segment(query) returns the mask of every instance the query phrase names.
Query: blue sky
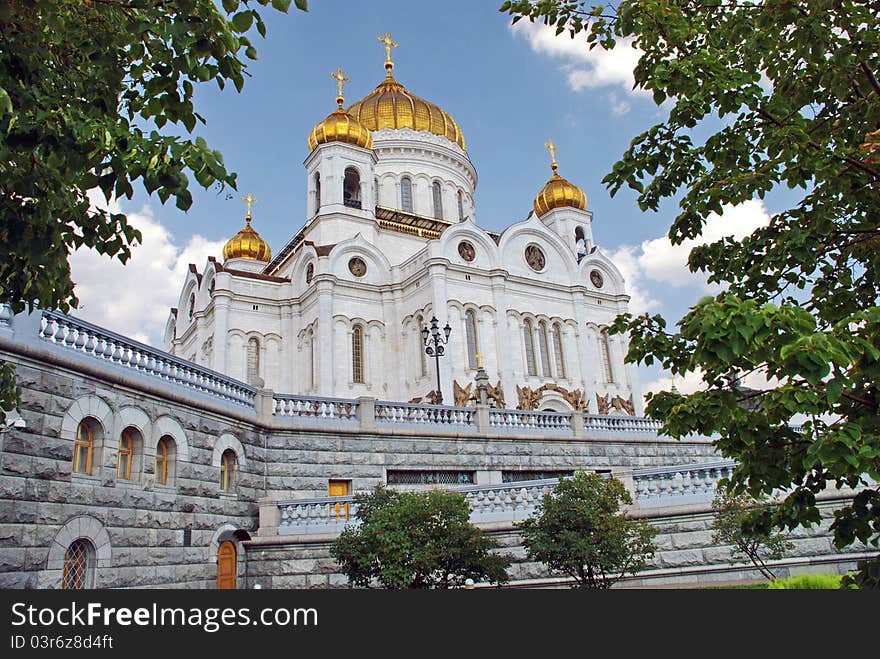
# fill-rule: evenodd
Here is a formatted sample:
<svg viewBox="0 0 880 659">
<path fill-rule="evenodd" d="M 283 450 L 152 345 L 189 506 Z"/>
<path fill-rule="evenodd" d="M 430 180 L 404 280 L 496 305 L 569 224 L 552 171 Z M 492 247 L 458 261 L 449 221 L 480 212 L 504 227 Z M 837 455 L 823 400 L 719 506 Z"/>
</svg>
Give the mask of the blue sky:
<svg viewBox="0 0 880 659">
<path fill-rule="evenodd" d="M 636 135 L 665 116 L 644 91 L 632 91 L 631 68 L 639 55 L 624 44 L 611 54 L 588 50 L 584 38 L 553 37 L 551 31 L 523 22 L 511 30 L 509 16 L 499 13 L 500 0 L 452 0 L 441 3 L 427 2 L 312 0 L 309 13 L 263 10 L 269 31 L 266 40 L 252 34 L 260 57 L 248 66 L 249 77 L 241 94 L 202 84 L 195 105 L 208 122 L 194 131 L 223 153 L 227 167 L 238 173 L 238 191 L 201 190 L 193 181 L 194 206 L 186 213 L 139 192 L 121 205 L 145 236 L 129 267 L 123 268 L 98 255 L 79 252 L 70 259 L 82 307 L 77 315 L 159 346 L 168 306 L 174 306 L 188 261 L 201 268 L 208 253 L 220 256 L 221 245 L 243 225 L 244 205 L 239 198 L 249 190 L 260 200 L 254 208 L 254 226 L 277 252 L 304 221 L 306 137 L 311 127 L 335 108 L 335 83 L 328 74 L 340 66 L 351 80 L 345 91 L 347 104 L 367 95 L 383 78 L 384 51 L 376 37 L 388 31 L 400 45 L 394 51 L 395 77 L 414 93 L 437 104 L 453 115 L 463 131 L 479 180 L 475 198 L 477 223 L 497 231 L 527 216 L 534 196 L 551 174 L 544 144 L 550 136 L 559 147 L 560 174 L 584 189 L 594 217 L 594 238 L 599 247 L 616 259 L 628 281 L 635 311 L 660 312 L 673 322 L 709 289 L 684 266 L 687 248 L 673 248 L 664 237 L 676 208 L 671 202 L 659 213 L 641 214 L 630 191 L 622 190 L 613 200 L 600 181 Z M 765 208 L 755 201 L 710 222 L 709 234 L 746 233 L 767 220 Z M 643 385 L 666 380 L 656 369 L 642 369 Z"/>
</svg>

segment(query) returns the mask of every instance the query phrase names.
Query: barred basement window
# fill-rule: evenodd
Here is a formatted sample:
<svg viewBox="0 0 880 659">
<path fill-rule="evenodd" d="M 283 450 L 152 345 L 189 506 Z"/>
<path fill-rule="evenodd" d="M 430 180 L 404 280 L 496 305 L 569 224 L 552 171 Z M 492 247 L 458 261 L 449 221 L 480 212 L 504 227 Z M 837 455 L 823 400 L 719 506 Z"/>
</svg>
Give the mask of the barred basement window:
<svg viewBox="0 0 880 659">
<path fill-rule="evenodd" d="M 155 477 L 155 483 L 163 485 L 172 485 L 174 482 L 175 470 L 176 445 L 174 440 L 170 435 L 165 435 L 159 440 L 156 450 Z"/>
<path fill-rule="evenodd" d="M 131 476 L 131 468 L 134 449 L 134 442 L 130 430 L 127 430 L 122 433 L 119 444 L 117 468 L 117 478 L 126 480 L 130 480 Z"/>
<path fill-rule="evenodd" d="M 573 470 L 548 470 L 544 471 L 538 470 L 525 470 L 521 471 L 502 471 L 502 482 L 506 483 L 522 481 L 539 480 L 568 477 L 573 475 Z"/>
<path fill-rule="evenodd" d="M 61 589 L 77 590 L 88 589 L 93 586 L 95 561 L 95 551 L 91 542 L 82 538 L 74 541 L 68 548 L 65 554 Z"/>
<path fill-rule="evenodd" d="M 220 476 L 220 487 L 222 492 L 233 492 L 236 478 L 237 466 L 237 457 L 235 453 L 232 449 L 228 449 L 221 455 Z"/>
<path fill-rule="evenodd" d="M 389 470 L 387 473 L 387 484 L 392 485 L 415 485 L 430 484 L 449 485 L 474 484 L 474 471 L 445 471 L 423 470 Z"/>
</svg>

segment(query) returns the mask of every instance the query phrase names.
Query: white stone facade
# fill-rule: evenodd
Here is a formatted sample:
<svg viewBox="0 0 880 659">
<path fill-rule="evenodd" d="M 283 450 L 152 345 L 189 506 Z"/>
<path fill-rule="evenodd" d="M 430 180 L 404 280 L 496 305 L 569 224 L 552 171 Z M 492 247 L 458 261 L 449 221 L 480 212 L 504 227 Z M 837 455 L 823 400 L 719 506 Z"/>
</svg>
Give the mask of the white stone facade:
<svg viewBox="0 0 880 659">
<path fill-rule="evenodd" d="M 603 337 L 603 331 L 629 303 L 620 271 L 592 242 L 591 212 L 564 207 L 514 223 L 499 235 L 476 226 L 473 196 L 478 176 L 465 151 L 444 137 L 421 131 L 385 129 L 373 132 L 373 150 L 337 142 L 321 143 L 305 160 L 308 199 L 305 225 L 270 264 L 236 258 L 222 264 L 210 258 L 200 271 L 192 265 L 167 326 L 165 350 L 225 374 L 278 392 L 345 398 L 367 396 L 382 400 L 426 399 L 437 381 L 434 359 L 425 355 L 420 330 L 434 316 L 452 329 L 445 355 L 439 361 L 443 403 L 454 404 L 453 382 L 465 389 L 476 376 L 475 353 L 481 353 L 492 386 L 501 383 L 507 408 L 522 406 L 517 388 L 539 391 L 533 409 L 572 410 L 572 391 L 583 395 L 580 410 L 603 413 L 596 396 L 632 402 L 631 412 L 642 414 L 635 369 L 624 364 L 626 344 L 622 336 Z M 575 230 L 583 233 L 589 254 L 578 262 L 575 247 Z M 525 252 L 538 247 L 545 263 L 536 270 L 527 263 Z M 367 267 L 361 275 L 351 259 L 358 259 Z"/>
</svg>

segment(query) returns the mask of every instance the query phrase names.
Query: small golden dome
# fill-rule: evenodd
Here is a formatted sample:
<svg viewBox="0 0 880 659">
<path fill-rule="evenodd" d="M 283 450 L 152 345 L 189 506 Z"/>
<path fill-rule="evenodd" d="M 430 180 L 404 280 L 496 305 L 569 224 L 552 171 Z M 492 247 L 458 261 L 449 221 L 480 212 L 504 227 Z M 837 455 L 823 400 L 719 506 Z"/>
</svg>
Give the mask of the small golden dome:
<svg viewBox="0 0 880 659">
<path fill-rule="evenodd" d="M 557 166 L 554 162 L 552 166 L 553 175 L 535 198 L 533 207 L 536 214 L 541 217 L 553 209 L 563 207 L 570 207 L 586 211 L 586 195 L 582 190 L 557 174 Z"/>
<path fill-rule="evenodd" d="M 246 216 L 246 226 L 228 241 L 224 247 L 223 252 L 224 261 L 236 258 L 244 258 L 266 262 L 270 261 L 271 257 L 271 250 L 269 246 L 250 225 L 251 221 L 251 216 Z"/>
<path fill-rule="evenodd" d="M 311 153 L 318 145 L 330 142 L 337 141 L 358 146 L 367 149 L 373 149 L 373 141 L 369 129 L 349 113 L 340 107 L 316 125 L 308 135 L 308 146 Z"/>
<path fill-rule="evenodd" d="M 358 120 L 371 131 L 387 128 L 392 129 L 409 128 L 418 131 L 425 131 L 442 136 L 457 144 L 466 152 L 466 146 L 464 137 L 453 117 L 436 105 L 413 94 L 393 78 L 391 73 L 392 63 L 386 62 L 387 75 L 383 82 L 370 94 L 347 108 L 347 112 Z"/>
</svg>

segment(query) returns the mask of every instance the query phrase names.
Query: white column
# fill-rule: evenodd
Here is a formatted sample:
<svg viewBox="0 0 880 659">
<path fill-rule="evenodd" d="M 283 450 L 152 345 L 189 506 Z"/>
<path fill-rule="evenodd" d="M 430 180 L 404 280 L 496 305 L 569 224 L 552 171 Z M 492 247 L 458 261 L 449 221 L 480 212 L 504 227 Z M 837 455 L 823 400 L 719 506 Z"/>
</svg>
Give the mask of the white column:
<svg viewBox="0 0 880 659">
<path fill-rule="evenodd" d="M 213 343 L 214 343 L 212 369 L 221 373 L 228 375 L 226 359 L 228 336 L 229 299 L 224 292 L 219 292 L 215 290 L 214 305 L 215 305 L 214 312 L 215 317 Z"/>
<path fill-rule="evenodd" d="M 321 281 L 317 283 L 318 305 L 318 322 L 317 343 L 315 347 L 315 358 L 317 363 L 318 395 L 331 397 L 335 395 L 334 386 L 334 331 L 332 314 L 333 310 L 333 284 L 329 281 Z"/>
<path fill-rule="evenodd" d="M 446 266 L 442 264 L 434 264 L 429 267 L 429 279 L 431 284 L 433 313 L 437 320 L 441 332 L 448 321 L 446 272 Z M 446 354 L 439 359 L 440 380 L 444 404 L 452 405 L 454 401 L 452 386 L 452 376 L 450 346 L 446 346 L 447 350 Z M 437 361 L 433 358 L 429 358 L 429 372 L 432 377 L 432 389 L 436 388 L 436 369 Z M 430 325 L 430 319 L 426 319 L 426 324 Z"/>
<path fill-rule="evenodd" d="M 586 297 L 582 295 L 581 300 L 575 299 L 575 316 L 577 323 L 575 338 L 578 355 L 578 372 L 570 374 L 570 378 L 583 387 L 584 394 L 587 401 L 587 412 L 597 412 L 595 399 L 596 389 L 594 382 L 596 378 L 596 369 L 601 367 L 601 363 L 592 361 L 590 356 L 594 351 L 590 350 L 589 342 L 591 333 L 587 329 Z"/>
<path fill-rule="evenodd" d="M 493 304 L 496 310 L 495 337 L 495 348 L 497 375 L 502 382 L 507 407 L 515 407 L 516 385 L 513 356 L 520 351 L 514 349 L 520 337 L 510 337 L 508 330 L 506 282 L 502 276 L 492 276 L 492 284 Z"/>
</svg>

